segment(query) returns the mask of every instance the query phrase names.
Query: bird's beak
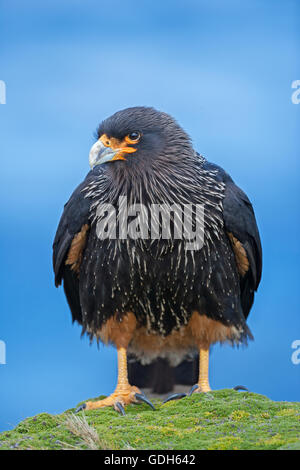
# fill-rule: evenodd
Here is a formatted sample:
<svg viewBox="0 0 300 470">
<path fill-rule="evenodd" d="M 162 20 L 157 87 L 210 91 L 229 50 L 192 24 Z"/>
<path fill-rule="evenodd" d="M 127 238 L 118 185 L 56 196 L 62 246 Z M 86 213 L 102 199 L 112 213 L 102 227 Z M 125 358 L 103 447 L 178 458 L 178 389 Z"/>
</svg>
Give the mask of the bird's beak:
<svg viewBox="0 0 300 470">
<path fill-rule="evenodd" d="M 89 158 L 89 163 L 92 168 L 100 164 L 111 161 L 120 160 L 126 160 L 124 156 L 125 154 L 129 154 L 137 151 L 137 148 L 128 145 L 128 141 L 125 139 L 121 140 L 114 138 L 108 138 L 104 133 L 99 139 L 92 147 L 90 151 Z"/>
<path fill-rule="evenodd" d="M 116 155 L 118 154 L 119 150 L 120 149 L 115 149 L 115 150 L 110 147 L 105 146 L 101 141 L 102 140 L 98 140 L 91 148 L 89 155 L 89 163 L 91 168 L 92 168 L 97 165 L 113 160 Z M 122 159 L 121 157 L 120 155 L 120 159 Z"/>
</svg>

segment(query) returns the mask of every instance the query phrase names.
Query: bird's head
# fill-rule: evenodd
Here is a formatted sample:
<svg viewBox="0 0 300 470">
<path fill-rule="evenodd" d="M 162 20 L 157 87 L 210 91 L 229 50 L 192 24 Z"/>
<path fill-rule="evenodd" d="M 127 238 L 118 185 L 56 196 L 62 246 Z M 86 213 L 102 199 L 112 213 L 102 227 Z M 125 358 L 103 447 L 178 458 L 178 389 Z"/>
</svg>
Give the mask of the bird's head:
<svg viewBox="0 0 300 470">
<path fill-rule="evenodd" d="M 97 140 L 90 150 L 89 161 L 91 168 L 104 163 L 110 162 L 121 161 L 127 165 L 134 165 L 138 162 L 150 165 L 155 160 L 161 158 L 173 159 L 186 157 L 193 152 L 192 146 L 189 137 L 172 117 L 165 113 L 161 112 L 149 107 L 132 107 L 117 112 L 102 122 L 97 131 Z"/>
</svg>

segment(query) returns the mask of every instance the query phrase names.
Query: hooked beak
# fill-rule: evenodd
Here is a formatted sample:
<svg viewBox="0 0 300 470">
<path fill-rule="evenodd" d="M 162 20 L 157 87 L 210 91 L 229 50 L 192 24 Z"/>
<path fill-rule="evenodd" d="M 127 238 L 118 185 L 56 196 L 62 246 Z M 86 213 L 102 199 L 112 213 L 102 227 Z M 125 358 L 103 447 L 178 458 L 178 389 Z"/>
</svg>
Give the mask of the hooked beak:
<svg viewBox="0 0 300 470">
<path fill-rule="evenodd" d="M 115 150 L 110 147 L 105 146 L 101 141 L 102 140 L 98 140 L 91 148 L 89 155 L 89 163 L 91 168 L 92 168 L 97 165 L 100 164 L 113 160 L 120 150 L 121 149 L 115 149 Z M 118 159 L 124 159 L 123 157 L 119 156 Z"/>
<path fill-rule="evenodd" d="M 137 151 L 137 148 L 128 145 L 126 138 L 122 141 L 115 138 L 108 138 L 104 133 L 100 138 L 92 147 L 90 151 L 89 158 L 89 163 L 92 169 L 95 166 L 106 162 L 118 160 L 126 160 L 123 154 L 129 154 Z"/>
</svg>

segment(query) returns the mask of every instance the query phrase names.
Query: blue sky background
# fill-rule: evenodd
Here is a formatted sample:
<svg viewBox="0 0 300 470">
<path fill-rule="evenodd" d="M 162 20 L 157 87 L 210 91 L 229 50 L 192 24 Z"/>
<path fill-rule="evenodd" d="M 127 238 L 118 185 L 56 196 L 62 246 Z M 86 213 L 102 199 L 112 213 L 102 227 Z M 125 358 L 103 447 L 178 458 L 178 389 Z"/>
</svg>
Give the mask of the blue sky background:
<svg viewBox="0 0 300 470">
<path fill-rule="evenodd" d="M 117 370 L 116 353 L 112 348 L 90 346 L 87 338 L 80 339 L 80 327 L 71 324 L 71 318 L 62 290 L 54 288 L 51 260 L 52 242 L 63 205 L 75 187 L 88 171 L 88 154 L 98 122 L 119 109 L 135 105 L 151 105 L 172 114 L 192 137 L 196 149 L 212 161 L 224 167 L 247 193 L 254 204 L 264 249 L 263 279 L 249 321 L 256 340 L 246 349 L 234 350 L 226 346 L 213 348 L 210 373 L 212 387 L 216 389 L 242 384 L 275 400 L 300 400 L 300 366 L 292 363 L 292 342 L 300 337 L 299 292 L 299 152 L 300 106 L 292 103 L 292 82 L 300 78 L 300 2 L 296 0 L 242 0 L 129 1 L 55 0 L 42 2 L 9 0 L 0 2 L 0 77 L 7 85 L 7 105 L 0 105 L 0 144 L 1 166 L 0 196 L 1 214 L 0 246 L 1 256 L 0 340 L 6 341 L 7 365 L 0 365 L 0 430 L 8 429 L 25 417 L 44 411 L 58 413 L 89 397 L 110 393 L 114 388 Z"/>
</svg>

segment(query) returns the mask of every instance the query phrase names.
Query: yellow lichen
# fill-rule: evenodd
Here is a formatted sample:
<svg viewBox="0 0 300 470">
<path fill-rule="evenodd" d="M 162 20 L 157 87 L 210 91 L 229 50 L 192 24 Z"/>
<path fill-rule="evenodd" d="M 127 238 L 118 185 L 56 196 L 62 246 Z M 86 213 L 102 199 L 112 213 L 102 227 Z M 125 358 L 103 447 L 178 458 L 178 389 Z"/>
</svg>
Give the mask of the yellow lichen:
<svg viewBox="0 0 300 470">
<path fill-rule="evenodd" d="M 264 444 L 271 445 L 280 445 L 284 443 L 284 437 L 277 433 L 269 439 L 267 439 L 263 440 Z"/>
<path fill-rule="evenodd" d="M 299 412 L 295 409 L 289 408 L 281 410 L 277 413 L 275 414 L 278 416 L 293 416 L 297 414 Z M 299 417 L 300 419 L 300 416 Z"/>
<path fill-rule="evenodd" d="M 250 416 L 250 413 L 242 410 L 234 410 L 229 416 L 229 418 L 235 421 L 237 421 L 241 420 Z"/>
<path fill-rule="evenodd" d="M 269 419 L 270 418 L 270 414 L 266 412 L 264 412 L 260 414 L 261 417 L 265 419 Z"/>
<path fill-rule="evenodd" d="M 225 436 L 218 439 L 217 440 L 212 446 L 208 447 L 208 450 L 224 450 L 237 448 L 237 447 L 233 445 L 241 441 L 241 438 L 236 436 Z"/>
</svg>

